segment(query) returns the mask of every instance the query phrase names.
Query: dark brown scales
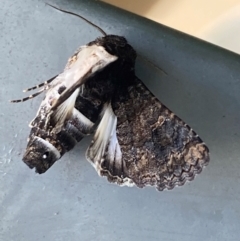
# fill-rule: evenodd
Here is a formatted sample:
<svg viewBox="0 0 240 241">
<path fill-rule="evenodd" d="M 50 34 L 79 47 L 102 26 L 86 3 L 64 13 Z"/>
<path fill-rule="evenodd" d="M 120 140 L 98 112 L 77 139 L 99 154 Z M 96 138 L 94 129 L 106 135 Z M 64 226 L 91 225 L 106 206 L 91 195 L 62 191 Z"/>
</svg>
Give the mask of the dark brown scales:
<svg viewBox="0 0 240 241">
<path fill-rule="evenodd" d="M 123 155 L 123 164 L 118 168 L 114 165 L 110 167 L 107 160 L 103 161 L 101 174 L 107 177 L 110 182 L 124 183 L 124 178 L 128 177 L 139 187 L 143 187 L 147 185 L 156 186 L 157 190 L 171 189 L 177 186 L 181 186 L 188 180 L 193 180 L 196 174 L 199 174 L 202 170 L 209 162 L 209 151 L 207 147 L 191 128 L 176 116 L 155 97 L 151 93 L 136 76 L 134 85 L 129 87 L 123 102 L 113 102 L 112 104 L 115 115 L 118 117 L 117 132 L 118 139 Z"/>
</svg>

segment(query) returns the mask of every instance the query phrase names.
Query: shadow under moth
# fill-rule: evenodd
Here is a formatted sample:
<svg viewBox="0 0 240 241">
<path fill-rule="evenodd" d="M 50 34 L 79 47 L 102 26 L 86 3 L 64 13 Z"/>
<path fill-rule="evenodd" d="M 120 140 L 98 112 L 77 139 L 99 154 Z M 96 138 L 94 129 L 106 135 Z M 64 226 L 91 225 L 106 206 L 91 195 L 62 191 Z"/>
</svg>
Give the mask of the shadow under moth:
<svg viewBox="0 0 240 241">
<path fill-rule="evenodd" d="M 142 187 L 147 186 L 155 186 L 158 190 L 171 189 L 193 179 L 209 162 L 209 150 L 197 134 L 186 124 L 159 101 L 135 75 L 135 66 L 136 52 L 123 36 L 108 35 L 101 29 L 94 24 L 90 23 L 99 29 L 104 36 L 97 39 L 79 48 L 69 60 L 63 72 L 40 85 L 27 89 L 26 91 L 41 88 L 38 92 L 26 98 L 11 102 L 21 102 L 34 97 L 43 92 L 46 93 L 35 118 L 30 123 L 31 130 L 23 160 L 30 168 L 35 168 L 37 173 L 44 173 L 59 159 L 87 135 L 93 134 L 93 139 L 86 152 L 86 157 L 100 176 L 106 176 L 109 182 L 116 183 L 122 185 Z M 51 6 L 59 10 L 78 16 L 85 20 L 90 22 L 79 15 Z"/>
</svg>

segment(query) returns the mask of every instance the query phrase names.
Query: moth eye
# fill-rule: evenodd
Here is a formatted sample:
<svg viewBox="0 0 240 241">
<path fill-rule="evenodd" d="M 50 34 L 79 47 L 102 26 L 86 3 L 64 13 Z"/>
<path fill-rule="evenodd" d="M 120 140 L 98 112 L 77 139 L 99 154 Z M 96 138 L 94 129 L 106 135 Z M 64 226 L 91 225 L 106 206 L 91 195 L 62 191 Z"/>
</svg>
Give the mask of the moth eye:
<svg viewBox="0 0 240 241">
<path fill-rule="evenodd" d="M 45 152 L 42 157 L 44 159 L 46 159 L 48 157 L 49 153 L 50 152 Z"/>
</svg>

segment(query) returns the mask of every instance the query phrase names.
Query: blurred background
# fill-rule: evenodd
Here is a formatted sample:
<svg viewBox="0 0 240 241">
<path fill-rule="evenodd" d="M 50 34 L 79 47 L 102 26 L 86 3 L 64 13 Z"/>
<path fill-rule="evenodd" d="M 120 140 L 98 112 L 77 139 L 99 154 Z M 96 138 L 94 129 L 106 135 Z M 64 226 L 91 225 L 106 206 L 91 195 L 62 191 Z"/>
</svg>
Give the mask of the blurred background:
<svg viewBox="0 0 240 241">
<path fill-rule="evenodd" d="M 194 36 L 215 44 L 222 47 L 237 53 L 240 54 L 240 0 L 176 0 L 139 0 L 135 1 L 123 0 L 103 0 L 106 2 L 129 11 L 145 17 L 160 23 Z"/>
</svg>

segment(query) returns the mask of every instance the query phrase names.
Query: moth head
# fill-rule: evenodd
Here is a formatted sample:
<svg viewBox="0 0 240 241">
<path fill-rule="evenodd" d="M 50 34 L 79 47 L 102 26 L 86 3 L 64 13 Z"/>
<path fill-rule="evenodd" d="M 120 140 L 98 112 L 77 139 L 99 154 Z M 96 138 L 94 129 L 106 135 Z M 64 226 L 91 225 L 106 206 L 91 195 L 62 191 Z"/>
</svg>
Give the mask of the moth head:
<svg viewBox="0 0 240 241">
<path fill-rule="evenodd" d="M 28 145 L 24 154 L 23 159 L 24 163 L 28 165 L 30 169 L 35 168 L 36 173 L 37 173 L 41 174 L 45 172 L 61 157 L 59 152 L 52 144 L 45 140 L 39 137 L 35 136 L 29 140 Z"/>
<path fill-rule="evenodd" d="M 115 35 L 106 35 L 106 36 L 98 38 L 94 41 L 93 41 L 88 44 L 89 46 L 94 45 L 96 45 L 104 47 L 106 51 L 110 54 L 118 57 L 118 65 L 127 64 L 129 67 L 134 68 L 136 57 L 136 52 L 133 48 L 127 41 L 124 37 Z"/>
</svg>

